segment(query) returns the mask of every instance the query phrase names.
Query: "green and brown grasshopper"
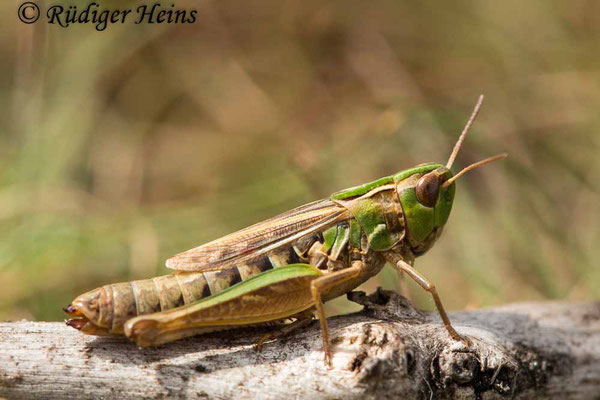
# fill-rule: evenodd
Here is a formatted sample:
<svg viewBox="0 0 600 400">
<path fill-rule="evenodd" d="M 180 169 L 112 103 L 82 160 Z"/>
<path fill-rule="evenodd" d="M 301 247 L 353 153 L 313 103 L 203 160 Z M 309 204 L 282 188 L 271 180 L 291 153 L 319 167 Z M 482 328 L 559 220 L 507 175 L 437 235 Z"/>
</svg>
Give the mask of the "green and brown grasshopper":
<svg viewBox="0 0 600 400">
<path fill-rule="evenodd" d="M 310 322 L 315 310 L 321 325 L 325 363 L 331 363 L 328 326 L 323 309 L 323 302 L 349 292 L 379 272 L 387 261 L 401 273 L 405 273 L 431 294 L 447 331 L 453 339 L 469 341 L 459 335 L 452 326 L 434 286 L 412 267 L 415 258 L 425 253 L 439 237 L 451 211 L 455 192 L 455 180 L 468 171 L 507 156 L 503 154 L 470 165 L 454 176 L 450 170 L 463 141 L 481 106 L 481 96 L 446 165 L 434 163 L 422 164 L 372 182 L 335 193 L 328 198 L 308 204 L 170 258 L 166 263 L 175 273 L 150 279 L 107 285 L 78 296 L 64 311 L 72 317 L 67 324 L 89 335 L 125 335 L 141 346 L 152 346 L 207 332 L 286 320 L 294 321 L 279 330 L 264 336 L 259 342 L 285 334 Z"/>
</svg>

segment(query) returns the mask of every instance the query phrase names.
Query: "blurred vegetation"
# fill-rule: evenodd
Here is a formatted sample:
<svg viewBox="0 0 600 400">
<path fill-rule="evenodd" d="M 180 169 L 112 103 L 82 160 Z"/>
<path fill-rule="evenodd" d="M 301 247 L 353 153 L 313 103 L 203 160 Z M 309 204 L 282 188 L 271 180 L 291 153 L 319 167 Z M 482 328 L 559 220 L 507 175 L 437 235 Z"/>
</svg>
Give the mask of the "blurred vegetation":
<svg viewBox="0 0 600 400">
<path fill-rule="evenodd" d="M 460 180 L 452 216 L 439 243 L 415 265 L 436 284 L 448 308 L 455 309 L 541 299 L 591 299 L 600 297 L 599 179 L 600 173 L 600 3 L 591 1 L 470 1 L 445 3 L 430 1 L 288 1 L 176 1 L 177 6 L 198 9 L 198 21 L 192 25 L 118 25 L 97 33 L 92 26 L 72 26 L 66 30 L 40 22 L 29 26 L 18 22 L 13 1 L 0 4 L 4 22 L 0 27 L 1 86 L 0 103 L 0 319 L 62 319 L 61 308 L 82 292 L 104 284 L 168 273 L 163 261 L 169 256 L 335 191 L 372 180 L 422 162 L 445 161 L 480 92 L 487 96 L 483 109 L 458 158 L 455 168 L 504 151 L 511 156 Z M 395 272 L 386 269 L 366 287 L 396 288 Z M 353 309 L 344 298 L 329 306 L 331 314 Z M 413 293 L 422 308 L 433 308 L 428 298 L 412 285 Z"/>
</svg>

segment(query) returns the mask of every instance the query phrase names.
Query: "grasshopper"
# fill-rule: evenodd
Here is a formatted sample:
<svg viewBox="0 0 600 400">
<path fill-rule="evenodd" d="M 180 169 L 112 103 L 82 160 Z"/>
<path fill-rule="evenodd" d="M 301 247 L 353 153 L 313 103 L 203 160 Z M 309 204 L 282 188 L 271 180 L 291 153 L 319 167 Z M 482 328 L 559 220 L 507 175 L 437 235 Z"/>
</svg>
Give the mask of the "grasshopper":
<svg viewBox="0 0 600 400">
<path fill-rule="evenodd" d="M 387 262 L 414 280 L 431 295 L 445 327 L 452 338 L 468 343 L 468 339 L 458 334 L 451 324 L 434 285 L 413 268 L 414 259 L 429 250 L 440 236 L 452 208 L 455 191 L 455 181 L 466 172 L 507 156 L 502 154 L 479 161 L 453 175 L 450 169 L 467 134 L 480 109 L 483 98 L 481 95 L 446 164 L 428 163 L 419 165 L 369 183 L 332 194 L 329 198 L 313 202 L 177 255 L 167 260 L 166 264 L 174 273 L 149 279 L 103 286 L 79 296 L 63 310 L 72 318 L 65 323 L 84 333 L 94 335 L 125 335 L 141 346 L 152 346 L 203 333 L 245 326 L 271 324 L 288 320 L 293 322 L 263 336 L 256 345 L 260 346 L 266 340 L 281 336 L 309 323 L 316 311 L 321 327 L 325 364 L 331 365 L 329 332 L 323 308 L 323 302 L 347 293 L 378 273 Z"/>
</svg>

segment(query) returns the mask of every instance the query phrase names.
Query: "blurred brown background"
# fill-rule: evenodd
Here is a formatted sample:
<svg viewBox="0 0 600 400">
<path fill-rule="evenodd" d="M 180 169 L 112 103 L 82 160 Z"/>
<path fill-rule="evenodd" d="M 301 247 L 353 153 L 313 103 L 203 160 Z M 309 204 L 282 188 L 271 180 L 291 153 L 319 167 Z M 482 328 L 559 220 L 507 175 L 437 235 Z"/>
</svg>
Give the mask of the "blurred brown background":
<svg viewBox="0 0 600 400">
<path fill-rule="evenodd" d="M 541 299 L 592 299 L 600 297 L 599 177 L 600 173 L 600 3 L 591 1 L 334 1 L 176 1 L 176 6 L 199 10 L 194 25 L 118 25 L 97 33 L 90 24 L 62 29 L 40 21 L 30 26 L 17 21 L 15 2 L 2 2 L 0 101 L 0 319 L 63 319 L 61 308 L 78 294 L 104 284 L 168 273 L 163 261 L 169 256 L 343 188 L 360 184 L 425 161 L 445 162 L 480 92 L 486 95 L 485 105 L 456 162 L 455 169 L 496 153 L 508 152 L 511 157 L 466 176 L 459 182 L 454 209 L 440 242 L 415 265 L 437 285 L 448 308 L 455 309 Z M 366 287 L 396 288 L 395 272 L 386 269 Z M 343 298 L 328 307 L 331 314 L 355 309 Z M 412 285 L 419 306 L 432 309 L 429 299 Z M 136 6 L 123 1 L 103 5 Z"/>
</svg>

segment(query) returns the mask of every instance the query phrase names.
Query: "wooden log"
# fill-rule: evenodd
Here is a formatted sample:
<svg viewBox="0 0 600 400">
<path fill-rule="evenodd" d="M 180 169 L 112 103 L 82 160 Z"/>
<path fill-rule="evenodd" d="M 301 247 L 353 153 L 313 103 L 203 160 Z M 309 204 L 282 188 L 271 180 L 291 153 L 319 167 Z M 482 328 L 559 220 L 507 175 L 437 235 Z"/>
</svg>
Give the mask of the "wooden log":
<svg viewBox="0 0 600 400">
<path fill-rule="evenodd" d="M 330 319 L 333 347 L 333 368 L 324 367 L 320 331 L 316 323 L 289 336 L 266 344 L 260 353 L 252 345 L 266 331 L 255 329 L 245 329 L 195 337 L 155 348 L 139 349 L 125 338 L 102 338 L 85 336 L 61 323 L 35 322 L 0 322 L 0 396 L 7 398 L 79 399 L 88 398 L 149 398 L 322 399 L 326 398 L 487 399 L 590 399 L 600 397 L 600 303 L 576 303 L 546 302 L 515 304 L 481 310 L 452 313 L 451 318 L 458 331 L 472 339 L 470 347 L 450 339 L 436 314 L 415 310 L 406 299 L 392 292 L 379 290 L 367 297 L 363 292 L 353 292 L 347 297 L 365 306 L 364 311 Z"/>
</svg>

